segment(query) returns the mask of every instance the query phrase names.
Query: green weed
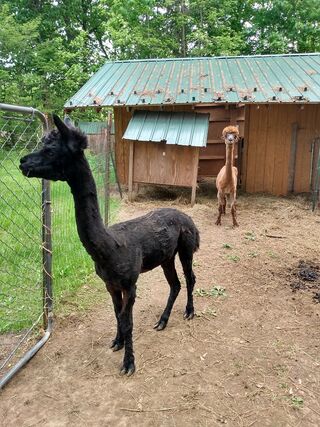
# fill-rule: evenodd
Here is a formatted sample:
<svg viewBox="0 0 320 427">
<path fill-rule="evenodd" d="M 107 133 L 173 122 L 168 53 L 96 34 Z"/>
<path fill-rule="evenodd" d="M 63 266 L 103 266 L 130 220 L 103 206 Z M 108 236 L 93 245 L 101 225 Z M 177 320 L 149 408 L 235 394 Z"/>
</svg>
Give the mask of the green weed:
<svg viewBox="0 0 320 427">
<path fill-rule="evenodd" d="M 304 399 L 298 396 L 293 396 L 288 400 L 290 401 L 290 405 L 295 409 L 298 410 L 302 408 L 303 408 L 304 404 Z"/>
<path fill-rule="evenodd" d="M 240 257 L 236 255 L 228 255 L 227 258 L 228 259 L 234 262 L 238 262 L 240 261 Z"/>
<path fill-rule="evenodd" d="M 254 233 L 252 232 L 246 232 L 244 238 L 247 240 L 251 241 L 255 241 L 256 239 L 256 237 Z"/>
<path fill-rule="evenodd" d="M 211 297 L 226 296 L 226 292 L 225 289 L 219 286 L 214 286 L 214 287 L 209 290 L 208 290 L 201 288 L 196 289 L 196 290 L 194 293 L 195 296 L 204 297 Z"/>
<path fill-rule="evenodd" d="M 230 244 L 226 243 L 225 244 L 224 243 L 222 247 L 225 249 L 232 249 L 232 246 Z"/>
<path fill-rule="evenodd" d="M 256 252 L 250 252 L 249 255 L 250 258 L 254 258 L 258 257 L 258 253 Z"/>
</svg>

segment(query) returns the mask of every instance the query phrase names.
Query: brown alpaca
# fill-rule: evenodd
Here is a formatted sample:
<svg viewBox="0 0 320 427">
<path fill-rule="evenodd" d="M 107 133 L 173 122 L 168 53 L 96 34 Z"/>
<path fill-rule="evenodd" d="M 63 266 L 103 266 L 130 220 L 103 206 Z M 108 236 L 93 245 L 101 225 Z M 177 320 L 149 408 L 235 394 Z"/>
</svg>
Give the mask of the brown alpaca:
<svg viewBox="0 0 320 427">
<path fill-rule="evenodd" d="M 226 147 L 226 161 L 225 166 L 223 166 L 218 175 L 216 180 L 216 184 L 218 192 L 218 209 L 219 211 L 216 225 L 221 225 L 221 218 L 222 214 L 225 214 L 226 206 L 226 195 L 230 194 L 231 211 L 233 222 L 233 226 L 235 227 L 239 225 L 236 218 L 236 200 L 237 178 L 238 173 L 237 168 L 233 166 L 234 158 L 234 148 L 235 144 L 239 139 L 239 132 L 237 127 L 233 126 L 228 126 L 223 129 L 222 135 L 222 139 L 224 139 Z"/>
</svg>

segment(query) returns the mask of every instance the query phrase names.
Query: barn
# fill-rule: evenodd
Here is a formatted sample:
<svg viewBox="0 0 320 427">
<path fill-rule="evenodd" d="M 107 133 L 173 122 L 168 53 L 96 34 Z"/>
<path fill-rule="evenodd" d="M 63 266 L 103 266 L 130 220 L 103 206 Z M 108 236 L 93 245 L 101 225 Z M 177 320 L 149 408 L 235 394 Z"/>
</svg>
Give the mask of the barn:
<svg viewBox="0 0 320 427">
<path fill-rule="evenodd" d="M 320 139 L 320 53 L 309 54 L 240 56 L 226 57 L 156 59 L 107 62 L 65 105 L 65 111 L 69 112 L 75 109 L 112 107 L 114 115 L 116 161 L 118 174 L 122 184 L 128 185 L 130 196 L 134 185 L 138 183 L 192 187 L 192 203 L 197 183 L 201 178 L 215 177 L 225 161 L 225 148 L 220 134 L 226 125 L 238 125 L 241 137 L 235 158 L 239 173 L 239 183 L 244 191 L 252 193 L 263 192 L 275 195 L 286 195 L 290 193 L 310 192 L 315 185 Z"/>
</svg>

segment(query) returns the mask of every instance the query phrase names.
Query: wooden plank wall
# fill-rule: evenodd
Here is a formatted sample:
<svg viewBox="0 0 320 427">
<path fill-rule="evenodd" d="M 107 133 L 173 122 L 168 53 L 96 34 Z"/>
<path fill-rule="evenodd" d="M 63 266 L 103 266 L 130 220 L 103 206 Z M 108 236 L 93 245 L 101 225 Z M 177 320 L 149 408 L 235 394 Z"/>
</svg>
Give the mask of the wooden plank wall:
<svg viewBox="0 0 320 427">
<path fill-rule="evenodd" d="M 194 175 L 195 163 L 198 163 L 198 152 L 197 148 L 191 147 L 172 145 L 168 145 L 164 143 L 142 142 L 136 141 L 134 149 L 134 182 L 145 183 L 154 183 L 166 185 L 185 186 L 191 187 L 194 181 L 193 177 Z"/>
<path fill-rule="evenodd" d="M 246 140 L 244 182 L 246 192 L 265 192 L 277 195 L 287 195 L 288 187 L 293 124 L 298 123 L 296 155 L 293 186 L 294 192 L 309 192 L 310 187 L 311 144 L 314 138 L 320 135 L 320 105 L 263 105 L 255 106 L 246 106 L 246 117 L 250 118 L 246 123 Z"/>
<path fill-rule="evenodd" d="M 128 184 L 128 178 L 129 156 L 129 143 L 127 140 L 123 140 L 122 138 L 129 122 L 133 114 L 124 107 L 115 107 L 114 110 L 115 139 L 115 153 L 117 172 L 120 183 L 126 185 Z"/>
</svg>

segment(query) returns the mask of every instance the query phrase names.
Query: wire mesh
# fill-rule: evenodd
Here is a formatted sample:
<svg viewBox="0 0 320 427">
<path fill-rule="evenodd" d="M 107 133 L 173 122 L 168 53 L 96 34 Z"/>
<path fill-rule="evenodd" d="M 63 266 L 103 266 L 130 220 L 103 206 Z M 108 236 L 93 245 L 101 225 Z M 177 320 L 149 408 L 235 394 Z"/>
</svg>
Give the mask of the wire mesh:
<svg viewBox="0 0 320 427">
<path fill-rule="evenodd" d="M 42 220 L 42 182 L 37 179 L 29 180 L 22 175 L 18 167 L 21 156 L 37 149 L 40 143 L 43 132 L 43 124 L 35 114 L 22 114 L 18 112 L 0 110 L 0 378 L 10 369 L 21 355 L 33 345 L 43 325 L 42 319 L 44 315 L 43 294 Z"/>
</svg>

